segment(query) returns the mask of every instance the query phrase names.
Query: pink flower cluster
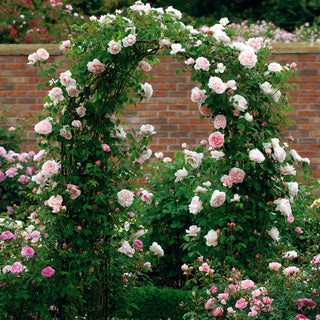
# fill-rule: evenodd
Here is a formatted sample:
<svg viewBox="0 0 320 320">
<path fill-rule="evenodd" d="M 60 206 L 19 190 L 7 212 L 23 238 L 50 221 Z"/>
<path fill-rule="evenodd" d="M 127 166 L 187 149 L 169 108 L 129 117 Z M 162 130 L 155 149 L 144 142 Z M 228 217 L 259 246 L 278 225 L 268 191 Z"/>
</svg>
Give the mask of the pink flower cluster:
<svg viewBox="0 0 320 320">
<path fill-rule="evenodd" d="M 29 55 L 28 58 L 29 61 L 28 64 L 34 64 L 38 62 L 45 62 L 49 57 L 49 53 L 44 48 L 40 48 L 35 52 Z"/>
</svg>

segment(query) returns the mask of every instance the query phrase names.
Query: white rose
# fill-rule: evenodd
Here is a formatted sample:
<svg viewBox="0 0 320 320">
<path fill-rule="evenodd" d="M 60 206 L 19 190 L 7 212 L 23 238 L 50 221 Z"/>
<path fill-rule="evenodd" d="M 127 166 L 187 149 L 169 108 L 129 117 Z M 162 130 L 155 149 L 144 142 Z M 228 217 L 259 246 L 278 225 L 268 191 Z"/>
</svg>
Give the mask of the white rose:
<svg viewBox="0 0 320 320">
<path fill-rule="evenodd" d="M 164 256 L 164 252 L 160 245 L 156 242 L 153 242 L 151 246 L 149 248 L 155 255 L 160 257 Z"/>
<path fill-rule="evenodd" d="M 210 230 L 204 237 L 206 240 L 206 245 L 209 246 L 213 246 L 213 247 L 217 246 L 218 242 L 218 235 L 216 231 L 212 230 Z"/>
</svg>

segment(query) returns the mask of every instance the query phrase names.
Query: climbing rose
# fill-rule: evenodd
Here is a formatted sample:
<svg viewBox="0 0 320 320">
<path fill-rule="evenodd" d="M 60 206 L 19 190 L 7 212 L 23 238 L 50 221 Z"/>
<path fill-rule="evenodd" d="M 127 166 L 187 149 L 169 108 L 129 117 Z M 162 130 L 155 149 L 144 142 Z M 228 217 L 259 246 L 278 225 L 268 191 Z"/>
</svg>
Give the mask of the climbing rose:
<svg viewBox="0 0 320 320">
<path fill-rule="evenodd" d="M 224 134 L 218 131 L 216 131 L 211 134 L 208 139 L 209 143 L 213 148 L 218 149 L 222 147 L 224 143 Z"/>
<path fill-rule="evenodd" d="M 111 40 L 108 44 L 108 52 L 114 55 L 115 54 L 119 53 L 121 50 L 121 43 L 120 41 L 116 42 L 113 40 Z"/>
<path fill-rule="evenodd" d="M 205 90 L 201 90 L 197 87 L 196 87 L 192 89 L 191 94 L 191 101 L 197 103 L 202 103 L 204 102 L 206 98 L 205 93 L 206 95 L 206 91 Z"/>
<path fill-rule="evenodd" d="M 45 61 L 49 58 L 49 53 L 43 48 L 41 48 L 36 51 L 36 52 L 38 59 L 38 61 L 44 62 Z"/>
<path fill-rule="evenodd" d="M 210 230 L 204 237 L 206 240 L 206 245 L 208 246 L 212 246 L 214 247 L 218 245 L 218 235 L 216 231 L 212 230 Z"/>
<path fill-rule="evenodd" d="M 149 248 L 155 255 L 160 257 L 163 256 L 164 256 L 164 252 L 160 245 L 156 242 L 153 242 L 151 246 Z"/>
<path fill-rule="evenodd" d="M 245 172 L 241 169 L 234 167 L 229 171 L 229 175 L 233 183 L 242 183 L 244 179 L 245 175 Z"/>
<path fill-rule="evenodd" d="M 118 250 L 118 252 L 122 253 L 128 256 L 129 257 L 133 257 L 133 255 L 135 252 L 135 251 L 130 245 L 128 241 L 124 241 L 123 240 L 122 245 Z"/>
<path fill-rule="evenodd" d="M 262 163 L 265 159 L 264 155 L 262 153 L 259 149 L 252 149 L 251 151 L 250 149 L 249 156 L 250 160 L 258 163 Z"/>
<path fill-rule="evenodd" d="M 282 267 L 281 263 L 274 262 L 270 262 L 272 263 L 269 263 L 269 268 L 272 270 L 277 270 Z"/>
<path fill-rule="evenodd" d="M 205 57 L 200 57 L 196 59 L 195 62 L 194 68 L 197 70 L 209 71 L 210 63 Z"/>
<path fill-rule="evenodd" d="M 43 135 L 47 135 L 51 133 L 52 131 L 52 127 L 51 123 L 47 120 L 45 119 L 36 124 L 34 128 L 35 132 Z"/>
<path fill-rule="evenodd" d="M 117 195 L 119 204 L 124 207 L 128 207 L 133 203 L 134 197 L 132 192 L 126 189 L 124 189 L 117 193 Z"/>
<path fill-rule="evenodd" d="M 11 273 L 14 274 L 18 274 L 22 272 L 23 270 L 23 265 L 19 262 L 15 262 L 11 267 Z"/>
<path fill-rule="evenodd" d="M 203 209 L 202 202 L 199 198 L 199 196 L 194 196 L 192 199 L 191 203 L 189 205 L 189 212 L 195 215 L 197 214 Z"/>
<path fill-rule="evenodd" d="M 52 160 L 47 160 L 42 166 L 42 173 L 46 176 L 51 176 L 55 174 L 59 171 L 59 165 L 56 161 Z"/>
<path fill-rule="evenodd" d="M 122 43 L 124 47 L 133 46 L 131 45 L 135 44 L 136 40 L 136 36 L 132 34 L 131 34 L 126 37 L 122 39 Z"/>
<path fill-rule="evenodd" d="M 212 195 L 212 196 L 210 200 L 210 204 L 211 206 L 216 208 L 220 206 L 224 203 L 226 199 L 226 195 L 225 192 L 220 192 L 219 190 L 215 190 Z"/>
<path fill-rule="evenodd" d="M 196 236 L 200 233 L 201 229 L 202 228 L 195 226 L 197 225 L 192 225 L 192 227 L 191 225 L 187 231 L 186 229 L 187 236 Z"/>
<path fill-rule="evenodd" d="M 87 67 L 88 71 L 92 73 L 97 74 L 102 73 L 105 69 L 105 65 L 97 59 L 92 60 L 94 61 L 88 62 Z"/>
<path fill-rule="evenodd" d="M 28 246 L 27 246 L 23 248 L 22 247 L 21 254 L 22 256 L 28 258 L 32 258 L 34 256 L 35 252 L 36 251 L 32 250 L 34 249 Z"/>
<path fill-rule="evenodd" d="M 44 268 L 41 272 L 42 276 L 47 278 L 52 276 L 55 272 L 55 270 L 54 269 L 50 267 L 48 267 Z"/>
<path fill-rule="evenodd" d="M 220 94 L 224 93 L 227 88 L 226 84 L 218 77 L 214 76 L 216 77 L 211 77 L 210 76 L 208 85 L 210 89 L 212 89 L 215 93 Z"/>
<path fill-rule="evenodd" d="M 251 51 L 242 51 L 240 54 L 238 60 L 239 58 L 240 64 L 241 64 L 247 68 L 252 68 L 256 65 L 257 61 L 257 57 L 255 53 Z"/>
<path fill-rule="evenodd" d="M 213 120 L 213 124 L 215 129 L 225 129 L 226 125 L 226 117 L 223 115 L 217 115 Z"/>
</svg>

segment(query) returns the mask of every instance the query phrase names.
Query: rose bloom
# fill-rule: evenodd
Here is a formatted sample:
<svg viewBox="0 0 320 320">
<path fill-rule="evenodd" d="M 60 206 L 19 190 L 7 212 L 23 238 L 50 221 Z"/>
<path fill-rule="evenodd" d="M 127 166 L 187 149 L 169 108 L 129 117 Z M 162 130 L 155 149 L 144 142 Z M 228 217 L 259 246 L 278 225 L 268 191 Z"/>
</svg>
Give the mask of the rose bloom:
<svg viewBox="0 0 320 320">
<path fill-rule="evenodd" d="M 211 109 L 209 108 L 207 108 L 209 107 L 205 105 L 201 106 L 203 105 L 199 105 L 199 111 L 201 115 L 207 117 L 211 116 Z"/>
<path fill-rule="evenodd" d="M 188 176 L 188 171 L 184 168 L 182 169 L 177 170 L 177 172 L 175 174 L 176 177 L 175 182 L 177 182 L 181 181 L 186 177 Z"/>
<path fill-rule="evenodd" d="M 68 70 L 65 72 L 60 74 L 60 83 L 65 86 L 68 87 L 68 86 L 72 86 L 76 84 L 76 81 L 75 80 L 71 78 L 71 74 L 70 70 Z"/>
<path fill-rule="evenodd" d="M 36 52 L 38 59 L 38 61 L 44 62 L 45 61 L 49 58 L 49 53 L 43 48 L 41 48 L 36 51 Z"/>
<path fill-rule="evenodd" d="M 105 69 L 105 65 L 97 59 L 95 59 L 92 61 L 87 63 L 87 68 L 89 72 L 96 74 L 102 73 Z"/>
<path fill-rule="evenodd" d="M 46 155 L 46 151 L 44 150 L 40 150 L 35 156 L 34 154 L 33 160 L 37 162 L 43 160 Z"/>
<path fill-rule="evenodd" d="M 17 175 L 17 168 L 13 167 L 10 168 L 5 171 L 5 175 L 8 177 L 13 177 Z"/>
<path fill-rule="evenodd" d="M 189 205 L 189 212 L 195 215 L 197 214 L 203 209 L 202 202 L 199 198 L 198 196 L 194 196 L 192 199 L 191 203 Z"/>
<path fill-rule="evenodd" d="M 213 124 L 215 129 L 225 129 L 226 125 L 226 117 L 223 115 L 217 115 L 213 120 Z"/>
<path fill-rule="evenodd" d="M 55 270 L 54 269 L 50 267 L 48 267 L 44 268 L 41 272 L 42 276 L 46 278 L 51 277 L 52 277 L 55 272 Z"/>
<path fill-rule="evenodd" d="M 28 246 L 27 246 L 23 248 L 22 247 L 21 254 L 22 256 L 28 258 L 32 258 L 34 256 L 35 252 L 36 251 L 32 250 L 34 249 Z"/>
<path fill-rule="evenodd" d="M 245 175 L 245 172 L 241 169 L 234 167 L 229 171 L 229 175 L 233 183 L 242 183 L 244 179 Z"/>
<path fill-rule="evenodd" d="M 286 153 L 284 149 L 279 146 L 275 147 L 274 148 L 274 152 L 272 156 L 274 160 L 279 161 L 281 163 L 283 163 L 286 158 Z"/>
<path fill-rule="evenodd" d="M 195 70 L 198 70 L 209 71 L 210 63 L 205 57 L 200 57 L 195 60 L 195 64 L 194 66 Z"/>
<path fill-rule="evenodd" d="M 226 84 L 218 77 L 211 77 L 210 76 L 208 85 L 210 89 L 212 89 L 215 93 L 220 94 L 224 93 L 227 88 Z"/>
<path fill-rule="evenodd" d="M 53 176 L 55 174 L 59 171 L 59 165 L 56 161 L 52 160 L 48 160 L 42 165 L 42 169 L 41 170 L 44 175 L 49 176 Z"/>
<path fill-rule="evenodd" d="M 259 37 L 255 38 L 249 38 L 246 42 L 246 44 L 253 48 L 253 49 L 258 50 L 260 49 L 262 44 L 263 44 L 264 41 L 262 37 Z"/>
<path fill-rule="evenodd" d="M 5 274 L 11 272 L 11 266 L 9 265 L 7 265 L 3 267 L 2 272 Z"/>
<path fill-rule="evenodd" d="M 187 236 L 196 236 L 200 233 L 201 229 L 202 228 L 195 226 L 197 225 L 192 225 L 192 227 L 191 225 L 187 231 L 186 229 Z"/>
<path fill-rule="evenodd" d="M 22 184 L 26 184 L 30 181 L 30 177 L 25 175 L 20 175 L 19 180 L 18 178 L 18 182 L 20 182 Z"/>
<path fill-rule="evenodd" d="M 69 191 L 70 197 L 73 201 L 74 200 L 80 196 L 81 194 L 81 190 L 80 190 L 74 185 L 72 185 L 72 187 L 67 189 L 68 193 Z"/>
<path fill-rule="evenodd" d="M 63 200 L 62 196 L 58 195 L 56 196 L 51 196 L 48 200 L 48 206 L 52 207 L 53 208 L 58 206 L 58 207 L 62 205 Z"/>
<path fill-rule="evenodd" d="M 253 119 L 253 117 L 250 113 L 246 112 L 244 116 L 245 120 L 249 122 L 251 122 Z"/>
<path fill-rule="evenodd" d="M 295 230 L 296 233 L 298 234 L 302 234 L 303 232 L 301 228 L 300 227 L 296 227 Z"/>
<path fill-rule="evenodd" d="M 144 99 L 150 100 L 150 98 L 151 98 L 153 94 L 153 90 L 152 86 L 148 83 L 143 83 L 145 84 L 140 84 L 142 91 L 140 91 L 140 93 Z"/>
<path fill-rule="evenodd" d="M 213 148 L 218 149 L 222 147 L 224 143 L 224 134 L 218 131 L 214 132 L 208 137 L 209 144 L 213 147 Z"/>
<path fill-rule="evenodd" d="M 222 308 L 220 307 L 218 307 L 214 309 L 212 313 L 212 317 L 222 318 L 220 317 L 222 317 L 224 312 Z"/>
<path fill-rule="evenodd" d="M 255 53 L 252 51 L 242 51 L 239 56 L 238 58 L 240 62 L 244 67 L 248 68 L 252 68 L 256 65 L 257 61 L 257 57 Z"/>
<path fill-rule="evenodd" d="M 231 178 L 227 175 L 223 175 L 220 180 L 222 182 L 223 186 L 225 186 L 229 188 L 231 188 L 233 184 Z"/>
<path fill-rule="evenodd" d="M 193 65 L 195 62 L 193 58 L 188 58 L 185 62 L 186 65 Z"/>
<path fill-rule="evenodd" d="M 282 257 L 283 259 L 292 260 L 296 258 L 297 258 L 297 252 L 293 250 L 291 251 L 289 251 L 282 254 Z"/>
<path fill-rule="evenodd" d="M 279 241 L 280 239 L 279 235 L 279 231 L 276 227 L 272 227 L 271 230 L 268 231 L 268 233 L 273 240 L 275 241 Z"/>
<path fill-rule="evenodd" d="M 184 151 L 185 155 L 185 159 L 186 163 L 189 163 L 194 169 L 199 168 L 202 162 L 203 157 L 203 153 L 198 153 L 194 151 L 190 151 L 186 149 Z"/>
<path fill-rule="evenodd" d="M 133 193 L 130 190 L 124 189 L 117 193 L 117 195 L 119 204 L 123 207 L 129 207 L 133 203 L 134 197 Z"/>
<path fill-rule="evenodd" d="M 242 310 L 246 308 L 248 303 L 246 302 L 244 298 L 242 298 L 238 300 L 237 301 L 235 305 L 236 308 Z"/>
<path fill-rule="evenodd" d="M 67 126 L 63 126 L 60 130 L 59 134 L 61 134 L 59 135 L 65 138 L 65 139 L 70 140 L 72 139 L 72 135 L 71 131 L 67 129 Z"/>
<path fill-rule="evenodd" d="M 206 98 L 205 93 L 206 95 L 206 91 L 205 90 L 201 90 L 197 87 L 196 87 L 192 89 L 191 94 L 191 101 L 197 103 L 202 103 L 204 102 Z"/>
<path fill-rule="evenodd" d="M 134 240 L 133 245 L 133 247 L 140 248 L 140 249 L 143 248 L 143 242 L 139 240 Z"/>
<path fill-rule="evenodd" d="M 205 306 L 205 310 L 207 310 L 211 309 L 212 304 L 214 304 L 215 299 L 213 298 L 211 298 L 206 302 L 204 308 Z"/>
<path fill-rule="evenodd" d="M 244 111 L 246 110 L 248 106 L 247 104 L 248 104 L 246 100 L 243 96 L 239 95 L 235 95 L 230 99 L 232 102 L 232 104 L 235 109 L 236 110 L 240 111 Z"/>
<path fill-rule="evenodd" d="M 268 65 L 268 70 L 272 72 L 279 72 L 282 70 L 282 66 L 279 63 L 273 62 Z"/>
<path fill-rule="evenodd" d="M 48 93 L 48 95 L 53 102 L 56 103 L 57 103 L 64 100 L 63 92 L 61 88 L 57 87 L 55 87 L 51 89 Z"/>
<path fill-rule="evenodd" d="M 147 191 L 148 190 L 144 190 L 143 189 L 142 194 L 141 200 L 147 203 L 148 204 L 150 204 L 152 201 L 153 195 L 152 193 Z"/>
<path fill-rule="evenodd" d="M 298 268 L 294 266 L 290 266 L 286 268 L 283 271 L 284 274 L 287 275 L 293 275 L 299 272 L 300 272 L 299 268 Z"/>
<path fill-rule="evenodd" d="M 79 107 L 75 109 L 77 114 L 78 114 L 79 117 L 84 117 L 86 114 L 86 108 L 84 107 Z"/>
<path fill-rule="evenodd" d="M 250 160 L 255 162 L 258 163 L 262 163 L 265 159 L 264 155 L 262 153 L 259 149 L 252 149 L 251 151 L 250 149 L 249 156 Z"/>
<path fill-rule="evenodd" d="M 212 246 L 214 247 L 218 245 L 218 235 L 216 231 L 212 230 L 210 230 L 204 237 L 206 240 L 206 245 L 208 246 Z"/>
<path fill-rule="evenodd" d="M 51 133 L 52 131 L 52 127 L 51 123 L 47 120 L 45 119 L 36 124 L 34 127 L 35 132 L 43 135 L 47 135 Z"/>
<path fill-rule="evenodd" d="M 19 262 L 15 262 L 11 267 L 11 273 L 14 274 L 20 274 L 23 270 L 23 265 Z"/>
<path fill-rule="evenodd" d="M 9 231 L 5 231 L 1 233 L 0 238 L 2 240 L 9 240 L 14 239 L 15 241 L 16 237 L 16 236 Z"/>
<path fill-rule="evenodd" d="M 136 40 L 136 36 L 132 34 L 131 34 L 126 37 L 122 39 L 122 43 L 124 47 L 133 46 L 131 45 L 135 44 Z"/>
<path fill-rule="evenodd" d="M 146 264 L 145 262 L 143 266 L 147 268 L 148 269 L 152 268 L 151 267 L 151 263 L 150 262 L 146 262 Z"/>
<path fill-rule="evenodd" d="M 65 40 L 67 41 L 63 41 L 59 48 L 60 51 L 61 49 L 61 51 L 65 48 L 71 48 L 71 44 L 70 40 Z"/>
<path fill-rule="evenodd" d="M 28 56 L 28 62 L 29 60 L 28 64 L 36 64 L 34 63 L 38 62 L 39 57 L 38 56 L 36 53 L 36 52 L 33 53 Z"/>
<path fill-rule="evenodd" d="M 163 157 L 163 162 L 168 163 L 172 161 L 173 160 L 169 157 L 165 157 L 164 159 Z"/>
<path fill-rule="evenodd" d="M 270 264 L 269 262 L 269 268 L 272 270 L 279 270 L 277 269 L 281 268 L 282 265 L 279 263 L 275 262 L 271 262 Z"/>
<path fill-rule="evenodd" d="M 244 280 L 240 281 L 240 285 L 242 289 L 246 289 L 249 290 L 254 287 L 255 287 L 255 285 L 253 281 L 249 279 Z"/>
<path fill-rule="evenodd" d="M 145 125 L 142 125 L 140 128 L 140 134 L 144 136 L 145 137 L 151 136 L 152 135 L 156 133 L 154 130 L 154 129 L 153 125 L 149 124 Z"/>
<path fill-rule="evenodd" d="M 123 240 L 122 245 L 118 250 L 118 252 L 122 253 L 128 256 L 129 257 L 133 257 L 133 255 L 135 252 L 135 251 L 130 245 L 128 241 L 124 241 Z"/>
<path fill-rule="evenodd" d="M 108 51 L 109 53 L 115 55 L 113 54 L 118 54 L 121 50 L 121 43 L 120 41 L 116 42 L 113 40 L 111 40 L 108 44 Z"/>
<path fill-rule="evenodd" d="M 299 186 L 298 182 L 288 182 L 287 185 L 289 191 L 289 195 L 292 197 L 294 197 L 298 194 L 299 190 Z"/>
<path fill-rule="evenodd" d="M 284 166 L 279 168 L 282 175 L 296 175 L 296 171 L 294 167 L 291 165 L 287 164 Z"/>
<path fill-rule="evenodd" d="M 140 61 L 139 65 L 138 63 L 138 68 L 144 71 L 145 72 L 150 72 L 152 69 L 151 65 L 148 62 L 144 61 Z"/>
<path fill-rule="evenodd" d="M 226 199 L 226 195 L 225 192 L 220 192 L 219 190 L 215 190 L 212 195 L 212 196 L 210 200 L 210 204 L 211 206 L 216 208 L 220 206 L 224 203 Z"/>
<path fill-rule="evenodd" d="M 215 150 L 213 151 L 211 151 L 211 158 L 216 159 L 214 160 L 219 160 L 223 159 L 223 158 L 225 155 L 225 153 L 221 151 Z"/>
<path fill-rule="evenodd" d="M 71 123 L 72 126 L 76 128 L 81 128 L 82 124 L 81 121 L 77 120 L 73 120 Z"/>
<path fill-rule="evenodd" d="M 81 91 L 77 89 L 76 85 L 72 86 L 69 86 L 66 88 L 67 92 L 70 97 L 78 97 Z"/>
<path fill-rule="evenodd" d="M 160 245 L 156 242 L 153 242 L 151 246 L 149 248 L 155 255 L 160 257 L 163 256 L 164 256 L 164 252 Z"/>
</svg>

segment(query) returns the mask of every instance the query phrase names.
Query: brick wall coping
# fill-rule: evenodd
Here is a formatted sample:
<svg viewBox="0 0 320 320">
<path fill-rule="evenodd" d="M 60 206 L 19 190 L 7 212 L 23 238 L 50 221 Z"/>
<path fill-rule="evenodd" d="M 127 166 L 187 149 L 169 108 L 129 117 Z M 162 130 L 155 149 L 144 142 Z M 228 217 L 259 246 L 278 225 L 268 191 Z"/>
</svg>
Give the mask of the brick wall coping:
<svg viewBox="0 0 320 320">
<path fill-rule="evenodd" d="M 34 52 L 40 48 L 44 48 L 48 51 L 50 55 L 55 56 L 63 55 L 59 48 L 59 44 L 0 44 L 0 56 L 15 56 L 28 55 Z M 301 43 L 298 42 L 294 43 L 273 43 L 272 45 L 273 49 L 273 53 L 320 53 L 320 43 L 301 42 Z"/>
</svg>

